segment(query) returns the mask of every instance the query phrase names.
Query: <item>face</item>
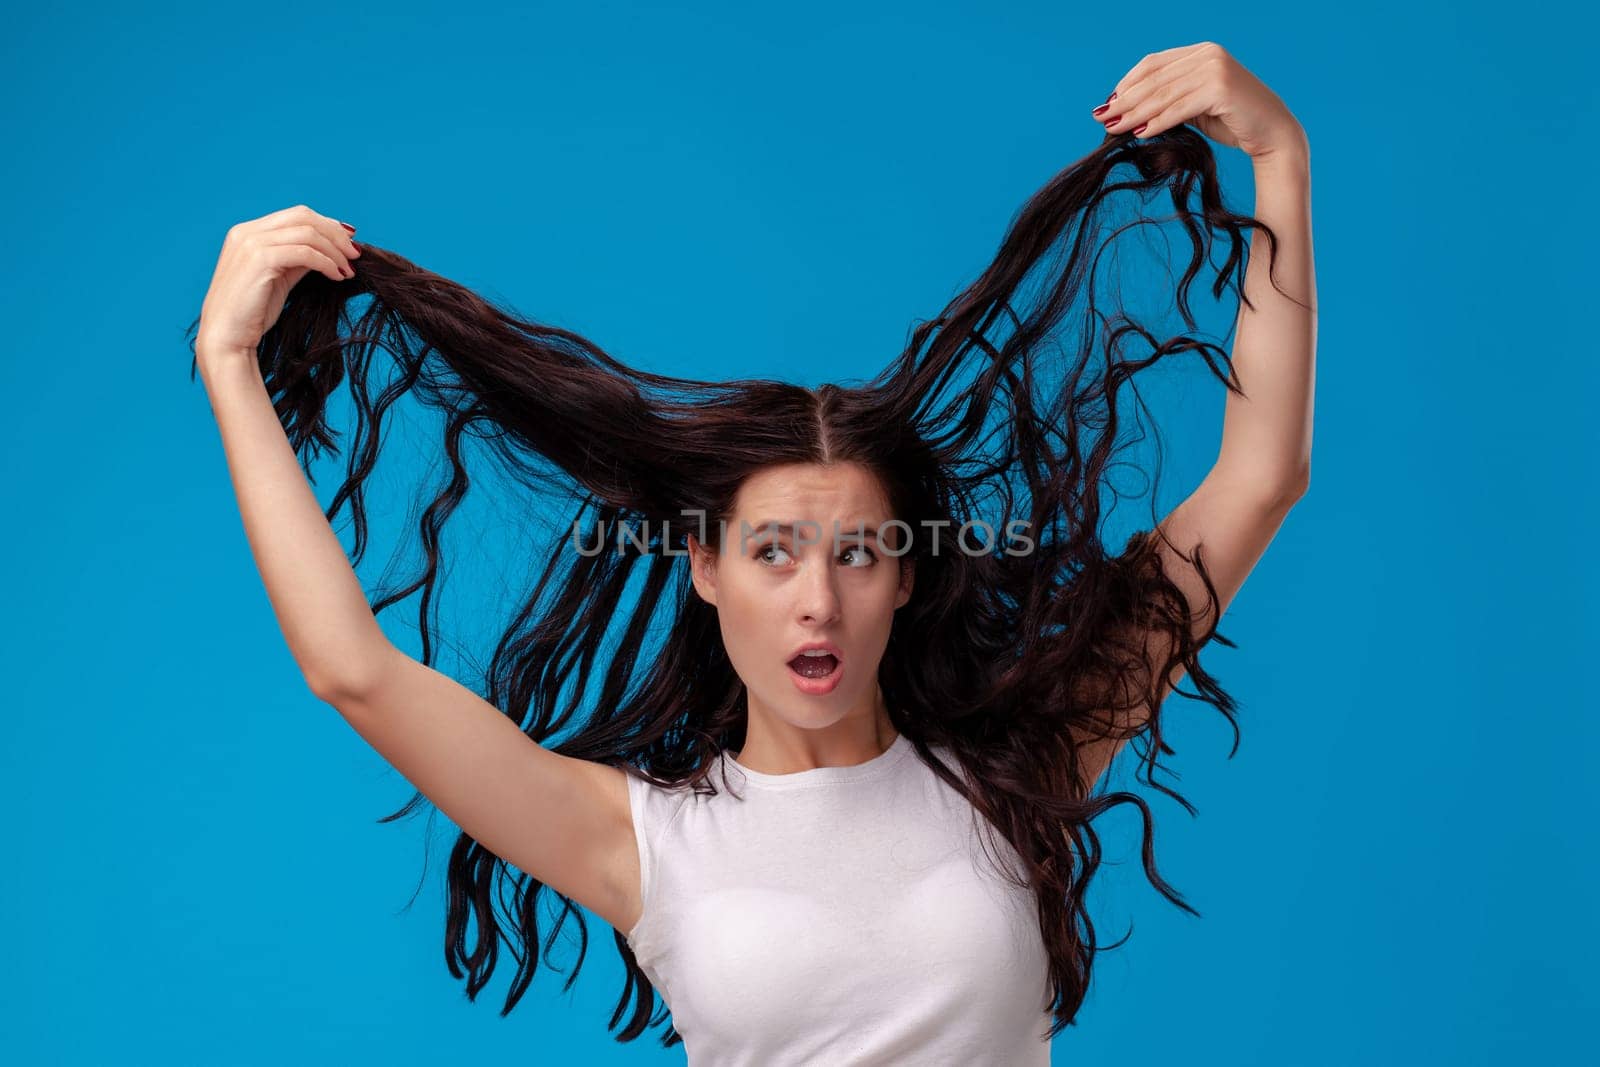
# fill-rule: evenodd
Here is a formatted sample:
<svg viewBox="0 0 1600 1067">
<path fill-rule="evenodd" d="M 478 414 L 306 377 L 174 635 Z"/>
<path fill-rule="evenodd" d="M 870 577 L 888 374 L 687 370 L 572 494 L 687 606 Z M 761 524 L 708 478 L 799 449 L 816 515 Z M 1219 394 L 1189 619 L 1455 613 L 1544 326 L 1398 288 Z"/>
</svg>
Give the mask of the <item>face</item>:
<svg viewBox="0 0 1600 1067">
<path fill-rule="evenodd" d="M 913 568 L 881 550 L 874 529 L 893 518 L 879 482 L 870 472 L 854 464 L 780 465 L 756 473 L 741 488 L 719 553 L 689 538 L 695 588 L 701 597 L 717 608 L 721 632 L 733 666 L 746 685 L 752 713 L 771 714 L 797 727 L 824 728 L 850 715 L 872 716 L 878 700 L 877 675 L 896 609 L 910 600 Z M 790 665 L 800 647 L 818 642 L 832 644 L 841 655 L 830 673 L 814 679 L 828 663 Z M 898 551 L 906 530 L 892 527 L 882 534 L 883 546 Z"/>
</svg>

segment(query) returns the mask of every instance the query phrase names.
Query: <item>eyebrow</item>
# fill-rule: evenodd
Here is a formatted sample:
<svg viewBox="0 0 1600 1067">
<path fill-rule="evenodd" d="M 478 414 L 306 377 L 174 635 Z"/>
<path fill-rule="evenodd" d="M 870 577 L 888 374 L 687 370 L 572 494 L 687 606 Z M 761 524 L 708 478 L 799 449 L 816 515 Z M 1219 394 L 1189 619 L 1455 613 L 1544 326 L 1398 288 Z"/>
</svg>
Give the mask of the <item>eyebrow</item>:
<svg viewBox="0 0 1600 1067">
<path fill-rule="evenodd" d="M 878 532 L 878 527 L 861 521 L 854 523 L 841 523 L 839 530 L 840 539 L 847 536 L 876 536 Z M 775 520 L 766 520 L 752 528 L 752 533 L 760 533 L 769 529 L 774 529 L 780 533 L 793 534 L 797 524 L 782 522 Z"/>
</svg>

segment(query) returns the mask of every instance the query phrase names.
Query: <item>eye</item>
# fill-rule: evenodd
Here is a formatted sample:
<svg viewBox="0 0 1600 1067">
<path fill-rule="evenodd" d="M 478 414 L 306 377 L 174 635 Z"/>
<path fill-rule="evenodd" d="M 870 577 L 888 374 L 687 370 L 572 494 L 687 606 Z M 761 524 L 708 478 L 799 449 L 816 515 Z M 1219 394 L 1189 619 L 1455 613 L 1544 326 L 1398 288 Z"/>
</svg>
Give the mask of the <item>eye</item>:
<svg viewBox="0 0 1600 1067">
<path fill-rule="evenodd" d="M 769 564 L 776 563 L 773 559 L 769 558 L 769 553 L 774 552 L 781 552 L 787 555 L 787 549 L 775 542 L 773 542 L 757 550 L 756 555 L 757 559 Z"/>
<path fill-rule="evenodd" d="M 867 567 L 876 562 L 877 557 L 872 551 L 864 546 L 858 545 L 846 549 L 841 553 L 841 557 L 853 555 L 859 559 L 864 557 L 866 562 L 851 564 L 851 567 Z"/>
</svg>

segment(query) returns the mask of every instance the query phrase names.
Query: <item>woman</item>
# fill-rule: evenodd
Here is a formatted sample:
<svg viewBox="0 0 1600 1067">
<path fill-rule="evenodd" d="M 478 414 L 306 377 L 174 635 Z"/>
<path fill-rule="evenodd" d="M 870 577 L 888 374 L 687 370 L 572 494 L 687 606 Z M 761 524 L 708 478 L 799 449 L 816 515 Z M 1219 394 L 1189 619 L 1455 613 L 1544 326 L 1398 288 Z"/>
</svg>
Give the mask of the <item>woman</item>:
<svg viewBox="0 0 1600 1067">
<path fill-rule="evenodd" d="M 447 962 L 474 998 L 490 978 L 504 936 L 520 964 L 504 1010 L 513 1008 L 538 968 L 537 894 L 549 886 L 581 927 L 580 904 L 613 925 L 628 978 L 611 1024 L 625 1041 L 670 1018 L 661 1043 L 682 1042 L 695 1063 L 1049 1062 L 1049 1042 L 1082 1005 L 1098 943 L 1084 900 L 1101 851 L 1091 820 L 1119 803 L 1141 810 L 1146 874 L 1171 901 L 1193 911 L 1155 871 L 1148 806 L 1133 792 L 1094 792 L 1114 754 L 1132 740 L 1148 785 L 1160 761 L 1162 701 L 1185 678 L 1236 727 L 1233 702 L 1197 660 L 1228 604 L 1308 483 L 1315 328 L 1307 138 L 1284 104 L 1218 45 L 1207 43 L 1147 55 L 1092 113 L 1108 130 L 1103 146 L 1059 174 L 1024 207 L 993 263 L 871 383 L 810 389 L 763 379 L 714 384 L 638 372 L 571 332 L 527 322 L 392 253 L 351 240 L 354 229 L 300 205 L 230 229 L 194 335 L 195 359 L 218 423 L 250 544 L 284 634 L 309 684 L 419 790 L 463 829 L 449 867 Z M 442 527 L 468 494 L 470 448 L 480 447 L 536 501 L 576 504 L 537 558 L 543 572 L 496 646 L 481 695 L 431 667 Z M 1140 369 L 1181 354 L 1198 354 L 1229 390 L 1222 444 L 1213 470 L 1177 509 L 1114 554 L 1101 545 L 1102 481 L 1122 445 L 1121 387 Z M 1096 228 L 1117 192 L 1170 194 L 1193 252 L 1175 296 L 1191 331 L 1187 292 L 1222 232 L 1228 255 L 1213 288 L 1244 282 L 1232 355 L 1186 334 L 1163 340 L 1096 303 Z M 366 545 L 363 487 L 376 461 L 385 414 L 406 394 L 442 412 L 452 477 L 418 522 L 427 562 L 412 582 L 370 603 L 329 521 L 349 503 L 359 563 Z M 298 466 L 334 444 L 326 402 L 348 382 L 358 418 L 345 481 L 324 514 Z M 1194 131 L 1249 154 L 1256 176 L 1256 216 L 1224 210 L 1209 144 Z M 420 590 L 421 657 L 402 654 L 377 626 L 376 613 Z M 1053 363 L 1064 322 L 1077 330 L 1077 358 Z M 1246 255 L 1249 230 L 1267 236 L 1269 257 Z M 514 908 L 497 915 L 503 879 L 514 878 Z M 398 373 L 375 382 L 380 350 Z"/>
</svg>

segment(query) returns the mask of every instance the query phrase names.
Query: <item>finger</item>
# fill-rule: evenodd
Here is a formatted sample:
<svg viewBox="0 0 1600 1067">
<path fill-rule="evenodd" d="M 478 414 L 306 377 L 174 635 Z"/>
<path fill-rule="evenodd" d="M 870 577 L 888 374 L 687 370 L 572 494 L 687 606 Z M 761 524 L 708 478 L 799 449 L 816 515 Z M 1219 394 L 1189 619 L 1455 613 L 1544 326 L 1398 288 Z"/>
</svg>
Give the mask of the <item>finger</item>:
<svg viewBox="0 0 1600 1067">
<path fill-rule="evenodd" d="M 1130 128 L 1138 136 L 1150 138 L 1186 122 L 1204 113 L 1206 94 L 1203 85 L 1174 99 L 1164 107 L 1147 118 L 1136 121 Z"/>
<path fill-rule="evenodd" d="M 313 213 L 315 216 L 311 223 L 327 234 L 344 253 L 347 258 L 356 258 L 361 254 L 352 237 L 353 228 L 348 228 L 340 221 L 327 216 Z"/>
<path fill-rule="evenodd" d="M 1140 80 L 1158 71 L 1174 62 L 1179 61 L 1204 48 L 1205 42 L 1195 45 L 1181 46 L 1152 53 L 1145 56 L 1118 81 L 1113 90 L 1113 95 L 1120 99 Z"/>
<path fill-rule="evenodd" d="M 327 235 L 340 248 L 347 259 L 358 257 L 361 253 L 350 237 L 350 232 L 339 221 L 317 212 L 302 203 L 268 215 L 257 221 L 264 224 L 264 228 L 277 229 L 295 225 L 311 225 Z"/>
<path fill-rule="evenodd" d="M 1155 116 L 1168 112 L 1176 101 L 1182 100 L 1208 84 L 1207 71 L 1197 70 L 1189 74 L 1166 81 L 1143 94 L 1120 113 L 1110 112 L 1100 118 L 1108 132 L 1116 134 L 1132 132 L 1142 136 L 1153 136 L 1152 130 L 1139 128 Z"/>
<path fill-rule="evenodd" d="M 262 246 L 258 253 L 269 266 L 280 269 L 292 267 L 302 267 L 320 272 L 335 281 L 342 281 L 346 278 L 340 274 L 337 262 L 327 254 L 307 244 L 285 243 Z"/>
<path fill-rule="evenodd" d="M 305 208 L 299 221 L 316 227 L 319 231 L 327 235 L 342 251 L 347 260 L 359 256 L 360 252 L 351 238 L 350 233 L 338 220 Z"/>
<path fill-rule="evenodd" d="M 279 243 L 285 240 L 293 240 L 316 247 L 335 260 L 347 275 L 353 275 L 354 271 L 348 256 L 342 247 L 343 242 L 335 240 L 326 233 L 324 228 L 313 222 L 310 222 L 273 231 L 274 237 L 271 243 Z"/>
<path fill-rule="evenodd" d="M 1152 96 L 1161 92 L 1174 81 L 1189 76 L 1205 67 L 1206 52 L 1191 49 L 1189 54 L 1180 57 L 1128 85 L 1126 89 L 1117 91 L 1115 99 L 1094 109 L 1094 118 L 1110 128 L 1115 117 L 1123 119 L 1114 132 L 1135 128 L 1126 120 L 1129 113 Z"/>
<path fill-rule="evenodd" d="M 314 247 L 334 261 L 346 275 L 353 275 L 354 271 L 342 249 L 325 233 L 315 225 L 307 223 L 273 230 L 261 236 L 262 243 L 269 245 L 278 245 L 286 243 L 299 243 Z"/>
<path fill-rule="evenodd" d="M 277 228 L 287 224 L 307 222 L 318 214 L 304 204 L 297 204 L 292 206 L 269 213 L 255 220 L 249 224 L 264 229 Z"/>
</svg>

